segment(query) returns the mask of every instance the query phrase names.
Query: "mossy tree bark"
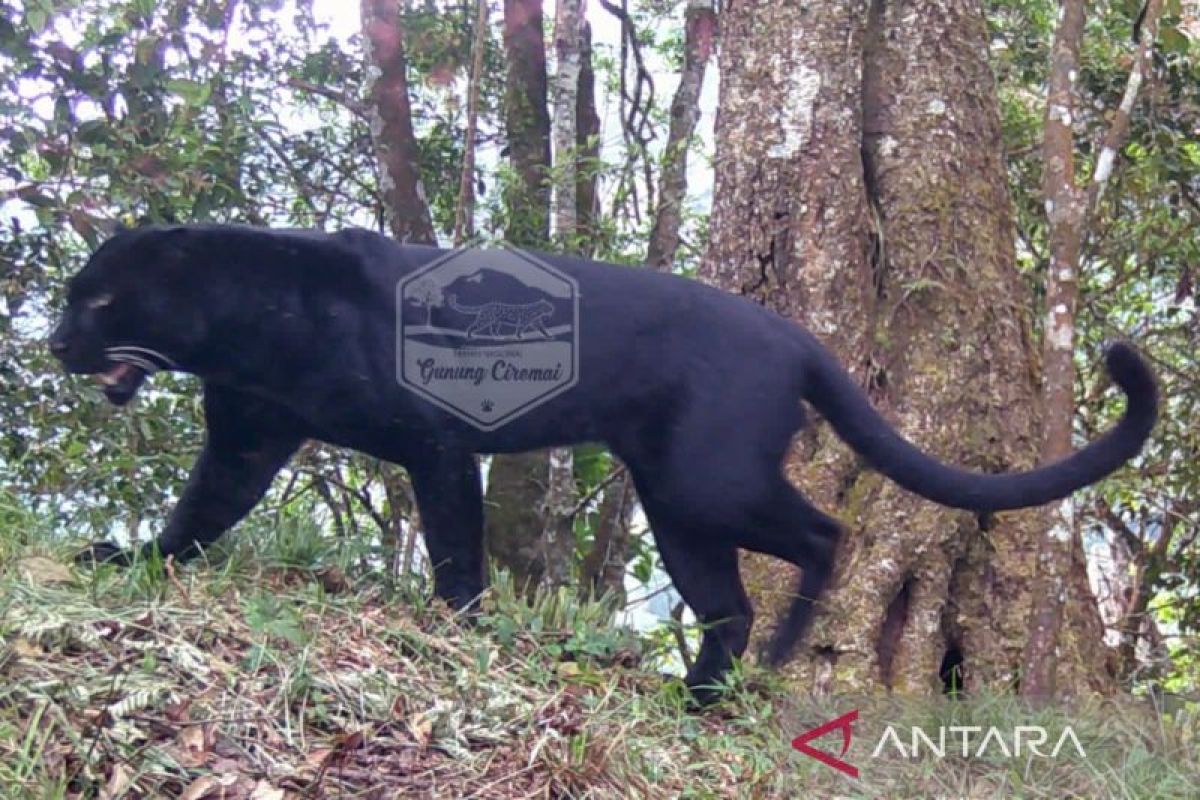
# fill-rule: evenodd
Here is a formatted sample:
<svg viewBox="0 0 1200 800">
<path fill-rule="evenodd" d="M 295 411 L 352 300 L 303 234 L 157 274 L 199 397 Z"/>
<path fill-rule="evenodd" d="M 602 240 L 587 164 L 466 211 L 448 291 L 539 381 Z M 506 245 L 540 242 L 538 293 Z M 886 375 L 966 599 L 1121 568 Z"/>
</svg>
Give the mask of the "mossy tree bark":
<svg viewBox="0 0 1200 800">
<path fill-rule="evenodd" d="M 1031 293 L 1014 268 L 1012 210 L 1006 184 L 996 90 L 986 59 L 987 39 L 980 3 L 942 0 L 794 3 L 759 0 L 730 4 L 722 21 L 715 199 L 702 278 L 757 300 L 805 324 L 833 348 L 897 429 L 921 447 L 947 461 L 985 471 L 1028 469 L 1038 460 L 1040 435 L 1037 349 L 1030 336 Z M 787 472 L 821 506 L 839 516 L 847 528 L 835 587 L 825 596 L 815 624 L 789 669 L 808 689 L 935 693 L 948 676 L 966 690 L 1006 690 L 1017 684 L 1030 615 L 1036 551 L 1047 520 L 1041 511 L 1005 513 L 989 522 L 918 499 L 861 466 L 822 423 L 801 436 Z M 1058 668 L 1061 687 L 1107 689 L 1094 601 L 1084 582 L 1070 581 Z M 785 565 L 755 556 L 744 560 L 747 583 L 763 610 L 787 605 L 777 586 L 795 585 Z"/>
</svg>

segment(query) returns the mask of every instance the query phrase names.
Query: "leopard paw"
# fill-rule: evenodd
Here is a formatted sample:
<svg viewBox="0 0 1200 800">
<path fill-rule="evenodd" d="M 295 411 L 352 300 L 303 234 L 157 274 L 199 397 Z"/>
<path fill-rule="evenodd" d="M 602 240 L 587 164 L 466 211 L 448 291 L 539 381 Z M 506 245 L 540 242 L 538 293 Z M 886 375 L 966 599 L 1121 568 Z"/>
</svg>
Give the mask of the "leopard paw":
<svg viewBox="0 0 1200 800">
<path fill-rule="evenodd" d="M 123 567 L 127 567 L 132 564 L 133 558 L 129 550 L 109 541 L 99 541 L 90 544 L 75 555 L 74 560 L 77 565 L 90 567 L 99 564 L 111 564 Z"/>
</svg>

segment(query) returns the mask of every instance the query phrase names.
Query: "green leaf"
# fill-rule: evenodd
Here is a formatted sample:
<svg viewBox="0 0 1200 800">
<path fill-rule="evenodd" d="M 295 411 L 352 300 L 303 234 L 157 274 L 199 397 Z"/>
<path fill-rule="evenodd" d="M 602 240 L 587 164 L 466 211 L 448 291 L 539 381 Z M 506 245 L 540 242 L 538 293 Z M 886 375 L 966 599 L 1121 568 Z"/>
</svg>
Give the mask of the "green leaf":
<svg viewBox="0 0 1200 800">
<path fill-rule="evenodd" d="M 39 34 L 45 31 L 48 25 L 50 18 L 49 10 L 40 4 L 31 4 L 26 10 L 25 19 L 27 24 L 35 35 Z"/>
<path fill-rule="evenodd" d="M 76 139 L 82 143 L 90 145 L 103 140 L 107 138 L 108 132 L 108 124 L 106 120 L 99 119 L 85 121 L 80 123 L 76 130 Z"/>
<path fill-rule="evenodd" d="M 1160 39 L 1164 50 L 1181 55 L 1186 55 L 1190 47 L 1190 41 L 1188 37 L 1178 30 L 1178 28 L 1173 27 L 1164 27 L 1160 32 Z"/>
<path fill-rule="evenodd" d="M 190 105 L 201 105 L 207 101 L 211 93 L 211 87 L 206 83 L 184 79 L 172 78 L 165 82 L 166 87 L 169 91 L 178 96 Z"/>
</svg>

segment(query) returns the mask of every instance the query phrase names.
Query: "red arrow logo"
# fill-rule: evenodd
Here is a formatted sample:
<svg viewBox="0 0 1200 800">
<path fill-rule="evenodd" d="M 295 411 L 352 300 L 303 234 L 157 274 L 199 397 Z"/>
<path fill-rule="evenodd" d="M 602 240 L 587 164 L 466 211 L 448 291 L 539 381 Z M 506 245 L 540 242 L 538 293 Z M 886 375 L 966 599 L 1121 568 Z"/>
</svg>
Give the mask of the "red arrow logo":
<svg viewBox="0 0 1200 800">
<path fill-rule="evenodd" d="M 854 710 L 801 734 L 792 740 L 792 748 L 854 778 L 859 778 L 859 770 L 854 766 L 827 752 L 811 747 L 808 743 L 835 730 L 842 730 L 843 740 L 840 756 L 845 755 L 851 743 L 852 737 L 852 726 L 858 717 L 858 711 Z"/>
</svg>

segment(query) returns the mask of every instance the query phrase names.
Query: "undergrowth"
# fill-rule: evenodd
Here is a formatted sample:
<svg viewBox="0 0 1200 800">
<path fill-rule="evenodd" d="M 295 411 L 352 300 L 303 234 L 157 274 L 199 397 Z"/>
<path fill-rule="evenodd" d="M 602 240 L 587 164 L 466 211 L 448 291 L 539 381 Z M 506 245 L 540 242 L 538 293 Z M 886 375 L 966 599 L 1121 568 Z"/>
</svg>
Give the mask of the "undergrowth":
<svg viewBox="0 0 1200 800">
<path fill-rule="evenodd" d="M 566 590 L 523 602 L 503 579 L 496 580 L 480 619 L 468 623 L 430 600 L 421 584 L 383 579 L 352 546 L 332 544 L 299 524 L 246 536 L 196 567 L 147 562 L 127 570 L 70 567 L 69 549 L 41 545 L 26 533 L 0 531 L 0 790 L 5 798 L 298 798 L 302 797 L 587 798 L 1195 798 L 1200 779 L 1193 718 L 1163 718 L 1129 699 L 1034 711 L 1007 697 L 962 700 L 804 699 L 754 667 L 737 673 L 725 702 L 701 714 L 689 709 L 683 685 L 658 675 L 651 643 L 611 624 L 613 610 L 602 603 L 582 603 Z M 885 725 L 894 726 L 907 746 L 910 728 L 1041 725 L 1054 732 L 1071 725 L 1087 757 L 1068 749 L 1058 758 L 1006 758 L 995 747 L 981 755 L 908 758 L 891 748 L 871 757 Z M 860 713 L 845 760 L 861 771 L 855 779 L 791 749 L 792 737 L 854 708 Z M 813 744 L 838 756 L 842 738 L 836 733 Z"/>
</svg>

